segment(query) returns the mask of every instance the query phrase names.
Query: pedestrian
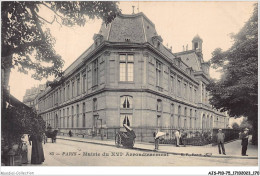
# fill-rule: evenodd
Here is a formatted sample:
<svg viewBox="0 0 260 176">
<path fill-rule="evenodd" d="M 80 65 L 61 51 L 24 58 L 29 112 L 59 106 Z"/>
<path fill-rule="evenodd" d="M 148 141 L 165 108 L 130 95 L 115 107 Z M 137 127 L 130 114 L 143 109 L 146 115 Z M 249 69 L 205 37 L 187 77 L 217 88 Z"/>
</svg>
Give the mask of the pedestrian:
<svg viewBox="0 0 260 176">
<path fill-rule="evenodd" d="M 32 145 L 31 158 L 31 164 L 40 164 L 45 161 L 44 154 L 42 144 L 42 135 L 40 134 L 41 132 L 39 124 L 37 120 L 35 120 L 34 123 L 35 131 L 34 129 L 29 138 L 29 144 Z"/>
<path fill-rule="evenodd" d="M 187 134 L 184 130 L 182 131 L 180 137 L 181 135 L 181 142 L 184 147 L 186 147 L 186 144 Z"/>
<path fill-rule="evenodd" d="M 72 137 L 72 133 L 70 129 L 69 132 L 69 136 Z"/>
<path fill-rule="evenodd" d="M 156 132 L 153 133 L 153 134 L 155 142 L 155 149 L 153 150 L 157 151 L 159 148 L 159 137 L 158 137 Z"/>
<path fill-rule="evenodd" d="M 249 129 L 247 128 L 245 128 L 243 133 L 241 135 L 241 139 L 242 139 L 241 143 L 242 147 L 242 156 L 249 156 L 246 154 L 248 143 L 248 136 L 249 138 L 248 133 Z"/>
<path fill-rule="evenodd" d="M 25 136 L 26 136 L 28 135 L 23 135 L 22 138 L 22 153 L 21 151 L 22 159 L 22 164 L 27 164 L 28 162 L 28 151 L 27 142 L 25 138 Z"/>
<path fill-rule="evenodd" d="M 222 147 L 222 152 L 225 156 L 226 155 L 224 145 L 225 134 L 223 132 L 222 134 L 222 129 L 219 129 L 217 135 L 217 142 L 218 146 L 219 154 L 221 154 L 221 149 Z"/>
<path fill-rule="evenodd" d="M 179 130 L 176 130 L 175 134 L 176 146 L 177 147 L 179 147 L 180 143 L 180 135 Z"/>
</svg>

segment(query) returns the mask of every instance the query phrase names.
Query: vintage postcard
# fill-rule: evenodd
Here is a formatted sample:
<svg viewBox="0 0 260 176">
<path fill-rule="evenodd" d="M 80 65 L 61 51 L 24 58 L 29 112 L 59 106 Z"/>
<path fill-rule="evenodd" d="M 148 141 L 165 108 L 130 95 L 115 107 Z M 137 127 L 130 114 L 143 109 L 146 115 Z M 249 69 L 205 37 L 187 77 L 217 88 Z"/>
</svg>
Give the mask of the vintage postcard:
<svg viewBox="0 0 260 176">
<path fill-rule="evenodd" d="M 197 173 L 209 175 L 259 175 L 258 166 L 258 107 L 258 1 L 118 1 L 1 1 L 2 54 L 1 59 L 1 92 L 2 96 L 1 125 L 1 175 L 31 175 L 50 174 L 42 166 L 172 166 L 176 172 L 167 171 L 167 174 L 192 174 Z M 60 172 L 55 174 L 72 174 L 68 167 L 59 167 Z M 93 174 L 90 167 L 88 172 L 81 167 L 75 174 Z M 159 171 L 164 169 L 150 169 L 146 174 L 166 173 Z M 175 166 L 197 166 L 185 171 Z M 121 174 L 135 174 L 127 169 L 121 169 Z M 21 171 L 13 171 L 11 166 L 21 166 Z M 197 167 L 212 166 L 200 172 Z M 231 166 L 224 169 L 213 168 L 213 166 Z M 250 169 L 233 166 L 255 166 Z M 96 171 L 100 174 L 109 174 L 101 171 Z"/>
</svg>

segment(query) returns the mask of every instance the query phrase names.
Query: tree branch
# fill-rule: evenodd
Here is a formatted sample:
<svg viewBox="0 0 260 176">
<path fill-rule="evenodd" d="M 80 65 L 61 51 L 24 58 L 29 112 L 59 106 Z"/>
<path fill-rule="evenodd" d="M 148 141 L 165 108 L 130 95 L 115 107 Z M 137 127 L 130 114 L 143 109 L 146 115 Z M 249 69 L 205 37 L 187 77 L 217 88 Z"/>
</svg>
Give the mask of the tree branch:
<svg viewBox="0 0 260 176">
<path fill-rule="evenodd" d="M 53 20 L 50 22 L 45 19 L 37 14 L 36 15 L 36 16 L 49 24 L 53 24 L 54 20 L 55 22 L 56 16 L 54 16 Z M 56 21 L 57 21 L 57 20 L 56 19 Z"/>
<path fill-rule="evenodd" d="M 43 5 L 49 9 L 59 17 L 63 20 L 65 20 L 63 19 L 65 18 L 60 15 L 53 9 L 43 2 L 42 1 L 42 5 Z"/>
</svg>

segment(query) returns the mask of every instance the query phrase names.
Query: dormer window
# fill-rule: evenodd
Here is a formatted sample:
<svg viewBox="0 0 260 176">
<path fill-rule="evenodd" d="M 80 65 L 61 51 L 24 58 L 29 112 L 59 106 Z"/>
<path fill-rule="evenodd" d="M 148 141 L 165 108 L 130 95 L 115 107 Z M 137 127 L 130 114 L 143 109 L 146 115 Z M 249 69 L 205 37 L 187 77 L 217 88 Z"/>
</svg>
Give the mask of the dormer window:
<svg viewBox="0 0 260 176">
<path fill-rule="evenodd" d="M 103 35 L 99 34 L 94 34 L 93 38 L 95 46 L 95 48 L 99 46 L 103 40 Z"/>
</svg>

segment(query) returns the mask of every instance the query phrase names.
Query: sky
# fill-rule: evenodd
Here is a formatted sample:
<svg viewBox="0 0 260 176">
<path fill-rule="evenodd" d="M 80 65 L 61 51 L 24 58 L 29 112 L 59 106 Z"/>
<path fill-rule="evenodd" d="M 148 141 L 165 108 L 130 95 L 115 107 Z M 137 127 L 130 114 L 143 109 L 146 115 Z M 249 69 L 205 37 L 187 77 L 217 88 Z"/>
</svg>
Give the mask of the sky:
<svg viewBox="0 0 260 176">
<path fill-rule="evenodd" d="M 191 47 L 191 42 L 194 36 L 198 34 L 203 40 L 203 44 L 202 48 L 203 52 L 204 60 L 207 61 L 211 58 L 211 54 L 215 49 L 219 47 L 225 50 L 231 47 L 233 42 L 229 35 L 232 33 L 236 33 L 240 30 L 251 15 L 253 11 L 253 6 L 254 2 L 233 1 L 229 2 L 178 2 L 174 1 L 162 2 L 139 2 L 135 1 L 129 2 L 123 1 L 125 2 L 120 2 L 119 7 L 122 11 L 123 14 L 132 14 L 133 10 L 132 6 L 135 6 L 135 13 L 138 12 L 137 8 L 139 7 L 139 12 L 142 12 L 154 23 L 158 34 L 163 38 L 163 43 L 165 46 L 172 47 L 173 52 L 181 52 L 184 44 L 185 48 L 188 43 L 189 50 Z M 61 55 L 65 62 L 63 70 L 65 69 L 93 43 L 93 37 L 96 32 L 98 34 L 102 21 L 97 19 L 96 20 L 90 21 L 83 27 L 75 27 L 71 28 L 67 27 L 62 27 L 57 24 L 50 26 L 50 30 L 52 34 L 56 39 L 55 51 L 60 55 Z M 33 79 L 30 75 L 26 75 L 17 71 L 15 68 L 11 72 L 9 84 L 10 84 L 10 93 L 22 102 L 26 89 L 45 83 L 46 79 L 39 81 Z M 220 74 L 210 68 L 210 76 L 214 78 L 219 78 Z M 44 9 L 42 9 L 41 13 L 45 14 L 47 18 L 51 18 L 50 14 Z M 49 80 L 53 80 L 53 76 L 47 79 Z"/>
</svg>

